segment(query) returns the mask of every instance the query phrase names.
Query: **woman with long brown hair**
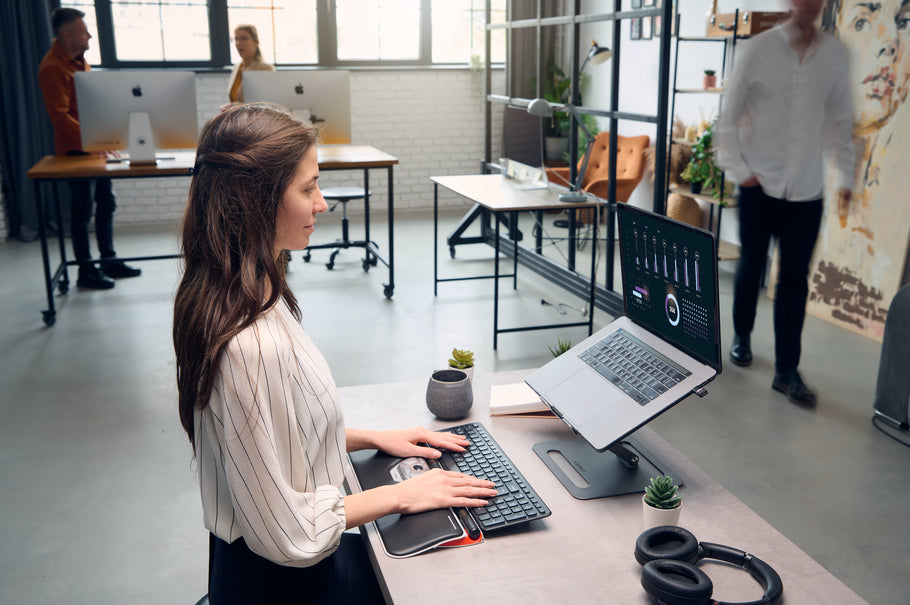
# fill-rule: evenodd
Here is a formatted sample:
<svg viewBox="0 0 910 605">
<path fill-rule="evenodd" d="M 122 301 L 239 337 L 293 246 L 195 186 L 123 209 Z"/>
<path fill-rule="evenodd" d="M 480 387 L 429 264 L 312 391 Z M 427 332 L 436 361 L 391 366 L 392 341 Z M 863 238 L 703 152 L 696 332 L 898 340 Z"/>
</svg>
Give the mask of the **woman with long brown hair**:
<svg viewBox="0 0 910 605">
<path fill-rule="evenodd" d="M 342 462 L 345 452 L 372 447 L 396 456 L 439 457 L 438 447 L 462 452 L 468 442 L 459 436 L 419 428 L 380 432 L 345 428 L 337 391 L 327 363 L 301 326 L 301 313 L 278 258 L 282 250 L 306 248 L 320 213 L 328 209 L 318 187 L 316 130 L 275 105 L 234 105 L 209 121 L 201 133 L 183 226 L 184 273 L 176 295 L 173 336 L 176 354 L 180 419 L 192 444 L 198 468 L 205 525 L 210 535 L 209 599 L 213 603 L 286 602 L 379 602 L 381 596 L 360 537 L 343 531 L 392 513 L 409 513 L 454 506 L 482 506 L 496 494 L 492 483 L 438 468 L 395 485 L 344 495 Z"/>
</svg>

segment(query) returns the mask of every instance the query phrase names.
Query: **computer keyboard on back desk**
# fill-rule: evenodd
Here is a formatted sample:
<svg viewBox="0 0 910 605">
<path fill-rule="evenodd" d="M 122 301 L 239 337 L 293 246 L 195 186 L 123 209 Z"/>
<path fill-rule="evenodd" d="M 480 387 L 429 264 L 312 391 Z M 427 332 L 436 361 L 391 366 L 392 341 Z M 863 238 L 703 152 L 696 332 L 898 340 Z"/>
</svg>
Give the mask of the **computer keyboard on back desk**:
<svg viewBox="0 0 910 605">
<path fill-rule="evenodd" d="M 465 453 L 444 451 L 440 460 L 442 466 L 448 470 L 456 470 L 476 477 L 494 482 L 499 493 L 495 498 L 488 500 L 489 504 L 484 507 L 468 509 L 483 532 L 495 531 L 517 524 L 549 516 L 551 512 L 481 423 L 470 423 L 448 428 L 443 430 L 466 436 L 471 444 Z"/>
</svg>

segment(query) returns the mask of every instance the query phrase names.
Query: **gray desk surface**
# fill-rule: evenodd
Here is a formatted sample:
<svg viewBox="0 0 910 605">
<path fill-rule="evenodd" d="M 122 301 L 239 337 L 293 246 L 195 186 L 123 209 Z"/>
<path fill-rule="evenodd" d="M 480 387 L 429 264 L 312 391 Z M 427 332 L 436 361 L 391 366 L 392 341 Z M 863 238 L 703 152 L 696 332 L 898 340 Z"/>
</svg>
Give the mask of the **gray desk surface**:
<svg viewBox="0 0 910 605">
<path fill-rule="evenodd" d="M 602 201 L 592 198 L 580 203 L 566 203 L 558 201 L 558 193 L 566 190 L 553 188 L 545 189 L 520 189 L 514 180 L 510 180 L 498 174 L 488 175 L 469 175 L 431 176 L 431 181 L 452 191 L 495 212 L 514 211 L 545 210 L 557 209 L 564 210 L 571 207 L 580 208 L 595 208 L 601 205 Z"/>
<path fill-rule="evenodd" d="M 395 604 L 420 603 L 649 603 L 640 583 L 640 568 L 633 556 L 634 542 L 643 529 L 640 495 L 585 501 L 574 500 L 531 449 L 535 442 L 571 437 L 571 431 L 556 419 L 495 418 L 488 415 L 490 385 L 520 382 L 528 371 L 514 371 L 492 374 L 475 374 L 475 402 L 470 416 L 461 422 L 438 422 L 425 408 L 425 381 L 415 381 L 341 388 L 340 392 L 347 426 L 362 428 L 388 429 L 419 424 L 436 429 L 472 420 L 483 423 L 552 510 L 552 516 L 519 529 L 487 537 L 482 544 L 462 548 L 440 549 L 407 559 L 393 559 L 385 555 L 373 525 L 364 526 L 376 568 Z M 848 604 L 865 602 L 789 540 L 652 431 L 644 427 L 635 436 L 657 456 L 673 461 L 685 480 L 683 508 L 679 524 L 693 532 L 699 540 L 725 544 L 751 553 L 773 566 L 783 578 L 785 604 L 827 603 Z M 762 589 L 746 572 L 716 562 L 702 565 L 715 584 L 714 599 L 743 602 L 761 597 Z"/>
</svg>

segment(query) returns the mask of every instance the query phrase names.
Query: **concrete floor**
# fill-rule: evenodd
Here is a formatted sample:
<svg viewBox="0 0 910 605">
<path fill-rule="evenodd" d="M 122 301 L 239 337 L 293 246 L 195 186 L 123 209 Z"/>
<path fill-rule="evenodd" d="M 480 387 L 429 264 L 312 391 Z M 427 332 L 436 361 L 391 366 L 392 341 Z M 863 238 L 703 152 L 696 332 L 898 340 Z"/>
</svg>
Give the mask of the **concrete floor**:
<svg viewBox="0 0 910 605">
<path fill-rule="evenodd" d="M 0 357 L 0 486 L 0 603 L 192 603 L 206 591 L 207 544 L 189 445 L 177 419 L 171 329 L 172 299 L 180 269 L 176 261 L 144 262 L 142 278 L 120 281 L 112 292 L 72 291 L 56 298 L 59 308 L 56 326 L 44 328 L 39 311 L 45 307 L 39 245 L 9 241 L 0 243 Z M 910 603 L 906 570 L 910 555 L 910 526 L 906 515 L 910 483 L 910 450 L 881 435 L 870 423 L 880 345 L 810 316 L 806 322 L 802 368 L 806 380 L 820 391 L 820 404 L 814 412 L 798 408 L 770 389 L 773 368 L 770 300 L 762 298 L 754 345 L 756 363 L 746 370 L 727 363 L 705 398 L 683 402 L 652 423 L 655 430 L 870 603 Z M 330 361 L 339 386 L 422 378 L 444 363 L 452 346 L 476 351 L 478 372 L 539 367 L 551 357 L 546 348 L 560 337 L 578 342 L 585 334 L 581 328 L 500 335 L 498 351 L 492 351 L 491 282 L 441 283 L 439 297 L 432 297 L 432 217 L 425 212 L 399 215 L 396 225 L 396 288 L 392 302 L 381 295 L 388 275 L 382 266 L 365 275 L 360 268 L 360 250 L 343 251 L 331 273 L 323 266 L 325 251 L 315 252 L 309 265 L 296 253 L 288 278 L 299 299 L 305 327 Z M 506 325 L 579 319 L 581 314 L 568 308 L 566 318 L 539 299 L 581 307 L 581 303 L 525 270 L 516 291 L 504 290 L 501 313 Z M 121 256 L 176 250 L 175 227 L 118 229 L 117 242 Z M 446 276 L 490 270 L 491 249 L 465 245 L 452 261 L 441 247 L 442 270 Z M 724 349 L 729 348 L 732 264 L 721 265 Z M 314 242 L 334 238 L 333 215 L 321 220 Z M 445 234 L 462 213 L 445 214 Z M 596 327 L 612 319 L 598 311 Z M 385 250 L 384 228 L 375 237 Z"/>
</svg>

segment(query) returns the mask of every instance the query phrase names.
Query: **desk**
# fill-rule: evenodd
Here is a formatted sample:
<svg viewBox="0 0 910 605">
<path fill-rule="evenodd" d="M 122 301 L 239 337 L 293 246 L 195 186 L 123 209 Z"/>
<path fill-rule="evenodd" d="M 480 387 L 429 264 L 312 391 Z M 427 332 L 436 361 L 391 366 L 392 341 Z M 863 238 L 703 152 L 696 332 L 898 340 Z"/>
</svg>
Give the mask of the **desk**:
<svg viewBox="0 0 910 605">
<path fill-rule="evenodd" d="M 440 282 L 462 281 L 480 279 L 493 279 L 494 285 L 493 350 L 497 348 L 499 333 L 578 326 L 587 326 L 589 336 L 593 330 L 593 315 L 595 300 L 596 245 L 592 245 L 588 320 L 584 322 L 578 322 L 507 328 L 498 328 L 499 277 L 513 277 L 513 289 L 517 288 L 517 274 L 519 247 L 514 234 L 517 230 L 516 213 L 520 211 L 569 210 L 569 248 L 574 251 L 575 245 L 574 239 L 576 214 L 578 209 L 597 209 L 601 204 L 598 200 L 575 204 L 567 204 L 558 201 L 556 192 L 548 189 L 522 190 L 517 187 L 515 182 L 498 175 L 482 175 L 431 176 L 434 186 L 434 297 Z M 438 193 L 440 185 L 489 211 L 494 215 L 495 230 L 494 247 L 494 274 L 459 278 L 440 278 L 438 271 Z M 510 230 L 512 234 L 513 263 L 511 275 L 499 275 L 500 240 L 500 214 L 511 213 Z M 596 243 L 597 235 L 597 221 L 593 221 L 593 239 Z"/>
<path fill-rule="evenodd" d="M 435 429 L 471 421 L 482 422 L 552 511 L 551 517 L 486 538 L 483 543 L 465 548 L 440 549 L 407 559 L 393 559 L 385 555 L 374 527 L 370 523 L 361 529 L 388 601 L 401 605 L 412 603 L 599 603 L 650 604 L 640 584 L 640 568 L 633 556 L 634 542 L 643 529 L 641 496 L 636 495 L 584 501 L 574 499 L 530 448 L 536 442 L 570 438 L 572 432 L 559 420 L 547 419 L 488 417 L 490 385 L 520 382 L 529 371 L 474 375 L 474 406 L 467 420 L 445 423 L 435 420 L 425 407 L 426 381 L 417 381 L 341 388 L 340 395 L 347 426 L 388 429 L 419 424 Z M 655 454 L 673 461 L 684 479 L 681 524 L 700 540 L 724 544 L 750 552 L 775 568 L 783 580 L 785 604 L 825 603 L 850 604 L 865 602 L 820 565 L 652 431 L 644 427 L 635 436 Z M 745 601 L 759 598 L 762 591 L 746 572 L 715 563 L 702 565 L 715 585 L 714 598 L 727 601 Z M 347 475 L 355 492 L 357 483 L 348 464 Z"/>
<path fill-rule="evenodd" d="M 70 286 L 66 268 L 79 263 L 66 258 L 63 230 L 58 228 L 60 264 L 52 271 L 48 252 L 45 219 L 46 202 L 42 194 L 42 184 L 49 183 L 52 187 L 56 213 L 59 218 L 59 197 L 56 185 L 60 180 L 105 177 L 114 179 L 137 178 L 186 177 L 194 163 L 194 151 L 176 152 L 152 165 L 133 166 L 125 162 L 109 163 L 99 156 L 45 156 L 28 171 L 27 176 L 34 181 L 36 196 L 40 238 L 48 309 L 42 311 L 44 325 L 53 326 L 56 318 L 53 290 L 57 288 L 60 294 L 66 294 Z M 317 147 L 320 170 L 343 170 L 362 169 L 364 173 L 364 189 L 369 192 L 369 169 L 384 168 L 388 170 L 388 229 L 389 243 L 388 260 L 376 255 L 389 269 L 389 282 L 384 285 L 384 295 L 390 299 L 394 291 L 393 202 L 393 166 L 398 163 L 397 158 L 370 146 L 348 145 L 321 145 Z M 180 257 L 174 253 L 165 255 L 119 258 L 124 261 L 145 261 Z M 365 201 L 367 237 L 369 241 L 369 195 Z"/>
</svg>

